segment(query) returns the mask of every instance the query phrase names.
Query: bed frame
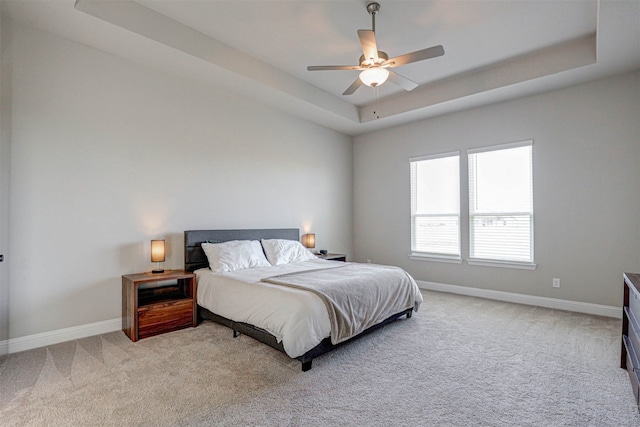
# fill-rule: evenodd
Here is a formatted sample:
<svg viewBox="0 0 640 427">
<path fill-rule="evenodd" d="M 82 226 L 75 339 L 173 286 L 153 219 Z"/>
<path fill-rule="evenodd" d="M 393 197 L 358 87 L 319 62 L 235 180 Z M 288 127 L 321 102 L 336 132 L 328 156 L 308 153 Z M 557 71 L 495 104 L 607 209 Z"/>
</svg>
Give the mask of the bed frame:
<svg viewBox="0 0 640 427">
<path fill-rule="evenodd" d="M 285 239 L 299 241 L 299 229 L 243 229 L 241 230 L 190 230 L 184 232 L 185 271 L 192 271 L 208 267 L 208 261 L 200 245 L 205 242 L 218 243 L 234 240 Z M 283 345 L 270 333 L 260 328 L 246 323 L 236 322 L 213 313 L 202 307 L 198 306 L 198 320 L 207 319 L 228 327 L 233 330 L 234 337 L 244 334 L 268 345 L 286 354 Z M 295 359 L 301 361 L 302 371 L 307 371 L 311 369 L 314 358 L 350 342 L 379 328 L 405 315 L 409 319 L 412 315 L 413 309 L 411 308 L 394 315 L 380 323 L 369 328 L 348 340 L 336 345 L 332 344 L 330 338 L 326 338 L 315 347 Z"/>
</svg>

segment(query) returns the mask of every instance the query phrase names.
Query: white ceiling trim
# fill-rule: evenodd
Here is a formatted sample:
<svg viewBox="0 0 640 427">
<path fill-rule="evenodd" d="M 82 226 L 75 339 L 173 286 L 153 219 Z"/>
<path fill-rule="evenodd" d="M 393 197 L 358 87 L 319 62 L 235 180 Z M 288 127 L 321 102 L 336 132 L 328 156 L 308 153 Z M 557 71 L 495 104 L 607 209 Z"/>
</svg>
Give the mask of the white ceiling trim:
<svg viewBox="0 0 640 427">
<path fill-rule="evenodd" d="M 356 107 L 314 86 L 288 74 L 225 44 L 133 1 L 103 1 L 77 0 L 74 6 L 76 9 L 152 40 L 203 60 L 221 68 L 243 77 L 241 84 L 255 87 L 257 83 L 270 91 L 272 97 L 277 93 L 296 98 L 301 102 L 310 104 L 333 115 L 338 115 L 349 121 L 358 122 L 359 118 Z M 230 79 L 227 72 L 224 78 Z"/>
<path fill-rule="evenodd" d="M 331 127 L 349 134 L 361 133 L 363 125 L 369 123 L 379 126 L 391 118 L 413 112 L 421 111 L 440 104 L 595 63 L 597 38 L 594 34 L 529 54 L 421 86 L 417 90 L 393 96 L 358 107 L 215 39 L 134 1 L 103 1 L 77 0 L 73 7 L 92 16 L 210 63 L 222 71 L 221 78 L 251 91 L 254 97 L 258 91 L 273 101 L 285 101 L 289 111 L 297 115 L 314 116 L 305 118 L 321 123 L 334 123 Z M 335 126 L 336 117 L 342 125 Z"/>
<path fill-rule="evenodd" d="M 514 43 L 506 44 L 508 53 L 520 52 L 519 56 L 511 57 L 485 43 L 476 49 L 460 45 L 461 37 L 475 34 L 484 41 L 498 43 L 495 34 L 514 35 L 526 16 L 517 14 L 518 5 L 510 2 L 491 2 L 481 8 L 472 2 L 459 7 L 444 1 L 393 3 L 387 0 L 385 46 L 394 44 L 393 36 L 405 21 L 398 14 L 430 10 L 428 16 L 438 16 L 424 28 L 414 19 L 411 34 L 439 34 L 448 55 L 430 61 L 425 69 L 417 65 L 402 71 L 419 80 L 423 76 L 423 85 L 410 92 L 398 92 L 395 87 L 381 88 L 379 99 L 374 102 L 370 93 L 360 93 L 356 99 L 329 93 L 340 91 L 340 74 L 319 84 L 316 75 L 299 74 L 309 61 L 307 51 L 319 34 L 329 50 L 318 55 L 318 62 L 329 61 L 341 52 L 351 52 L 353 47 L 346 39 L 351 23 L 341 17 L 358 15 L 352 2 L 290 2 L 270 0 L 253 9 L 246 2 L 221 2 L 220 7 L 194 1 L 174 1 L 148 4 L 143 1 L 84 0 L 22 1 L 1 0 L 3 17 L 110 53 L 128 60 L 206 84 L 232 96 L 241 96 L 349 135 L 357 135 L 418 120 L 578 84 L 616 74 L 640 69 L 640 0 L 597 0 L 597 7 L 534 7 L 535 2 L 528 2 L 523 8 L 536 14 L 531 22 L 540 22 L 543 11 L 578 12 L 578 17 L 572 16 L 570 28 L 557 27 L 563 20 L 554 15 L 553 25 L 545 28 L 543 19 L 539 31 L 559 32 L 554 36 L 536 38 L 529 24 L 520 49 Z M 245 51 L 220 40 L 228 40 L 245 45 L 260 34 L 265 38 L 254 42 L 262 46 L 274 37 L 283 53 L 272 62 L 254 55 L 255 49 Z M 220 36 L 210 35 L 207 17 L 219 23 L 227 19 L 229 24 Z M 464 58 L 471 53 L 474 64 L 485 54 L 497 61 L 474 68 L 464 66 Z M 284 26 L 290 21 L 301 37 L 287 42 Z M 563 40 L 572 33 L 578 38 L 553 46 L 540 44 L 538 40 Z M 539 50 L 527 53 L 526 47 L 537 43 Z M 432 70 L 439 80 L 424 81 Z M 460 72 L 447 78 L 446 70 Z M 266 20 L 259 12 L 273 13 Z M 474 12 L 461 18 L 460 11 Z M 494 20 L 496 16 L 512 18 L 508 20 Z M 472 33 L 466 32 L 467 24 L 472 25 Z M 404 36 L 402 46 L 412 38 Z M 297 61 L 298 52 L 305 58 Z M 206 15 L 198 19 L 198 11 Z"/>
<path fill-rule="evenodd" d="M 543 77 L 589 65 L 596 63 L 596 48 L 597 40 L 596 33 L 530 54 L 508 60 L 436 82 L 424 85 L 415 90 L 399 96 L 390 97 L 376 104 L 370 104 L 360 108 L 360 121 L 364 123 L 425 108 L 442 103 L 461 98 Z"/>
</svg>

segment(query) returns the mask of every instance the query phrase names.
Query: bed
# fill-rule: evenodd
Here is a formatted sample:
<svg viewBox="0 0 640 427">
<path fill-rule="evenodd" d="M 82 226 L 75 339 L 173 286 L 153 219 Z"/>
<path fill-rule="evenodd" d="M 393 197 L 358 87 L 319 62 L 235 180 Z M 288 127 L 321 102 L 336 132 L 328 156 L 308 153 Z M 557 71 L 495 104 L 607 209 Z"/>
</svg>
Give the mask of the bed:
<svg viewBox="0 0 640 427">
<path fill-rule="evenodd" d="M 305 250 L 302 259 L 281 263 L 273 258 L 273 242 L 299 246 L 299 229 L 249 229 L 245 230 L 190 230 L 184 232 L 185 252 L 185 270 L 196 273 L 198 287 L 198 318 L 214 321 L 230 328 L 235 337 L 245 334 L 274 348 L 301 362 L 302 372 L 311 369 L 314 358 L 354 340 L 404 316 L 409 319 L 422 301 L 422 297 L 413 279 L 404 270 L 394 267 L 323 260 L 312 256 Z M 363 317 L 368 322 L 354 326 L 349 323 L 359 316 L 348 313 L 338 305 L 336 310 L 328 301 L 333 297 L 302 285 L 295 280 L 314 281 L 323 286 L 357 289 L 361 283 L 336 284 L 344 279 L 360 281 L 364 287 L 374 282 L 381 282 L 382 297 L 378 288 L 366 292 L 368 298 L 380 305 L 368 310 Z M 258 245 L 262 258 L 268 258 L 269 262 L 261 261 L 249 268 L 232 269 L 215 272 L 210 269 L 211 248 L 249 242 Z M 398 289 L 386 291 L 386 282 L 395 282 L 398 275 Z M 385 302 L 391 299 L 399 299 L 390 305 Z"/>
</svg>

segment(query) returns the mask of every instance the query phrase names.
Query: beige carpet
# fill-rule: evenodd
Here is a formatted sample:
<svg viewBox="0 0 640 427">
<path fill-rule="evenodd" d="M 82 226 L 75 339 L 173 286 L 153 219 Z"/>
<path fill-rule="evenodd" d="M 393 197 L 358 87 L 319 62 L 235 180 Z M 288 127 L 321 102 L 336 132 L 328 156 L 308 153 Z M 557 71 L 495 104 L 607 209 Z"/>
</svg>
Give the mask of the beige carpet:
<svg viewBox="0 0 640 427">
<path fill-rule="evenodd" d="M 242 426 L 341 426 L 345 425 L 378 426 L 639 426 L 640 420 L 626 372 L 618 367 L 620 347 L 619 320 L 425 291 L 425 305 L 412 319 L 398 321 L 362 339 L 315 360 L 311 372 L 301 373 L 299 363 L 245 336 L 234 339 L 230 330 L 206 321 L 200 326 L 132 343 L 121 331 L 11 355 L 0 359 L 0 426 L 133 426 L 198 426 L 203 425 Z"/>
</svg>

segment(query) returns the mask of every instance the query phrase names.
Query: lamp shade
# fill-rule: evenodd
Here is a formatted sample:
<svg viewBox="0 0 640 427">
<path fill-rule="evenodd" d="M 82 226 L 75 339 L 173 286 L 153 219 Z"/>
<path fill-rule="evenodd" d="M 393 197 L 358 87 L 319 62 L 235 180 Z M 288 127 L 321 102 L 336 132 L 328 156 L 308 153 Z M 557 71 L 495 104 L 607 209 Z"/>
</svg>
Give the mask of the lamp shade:
<svg viewBox="0 0 640 427">
<path fill-rule="evenodd" d="M 151 240 L 151 262 L 165 262 L 165 240 Z"/>
<path fill-rule="evenodd" d="M 315 248 L 315 235 L 314 233 L 310 233 L 303 236 L 303 245 L 307 248 Z"/>
<path fill-rule="evenodd" d="M 372 87 L 378 86 L 382 84 L 386 81 L 389 76 L 389 72 L 386 68 L 374 67 L 373 68 L 369 68 L 361 72 L 359 76 L 360 80 L 366 85 Z"/>
</svg>

